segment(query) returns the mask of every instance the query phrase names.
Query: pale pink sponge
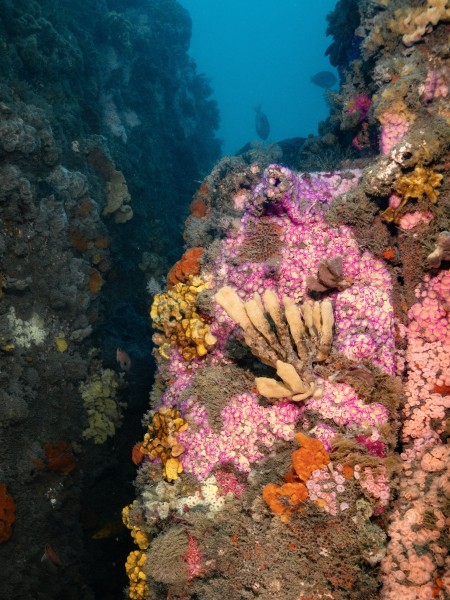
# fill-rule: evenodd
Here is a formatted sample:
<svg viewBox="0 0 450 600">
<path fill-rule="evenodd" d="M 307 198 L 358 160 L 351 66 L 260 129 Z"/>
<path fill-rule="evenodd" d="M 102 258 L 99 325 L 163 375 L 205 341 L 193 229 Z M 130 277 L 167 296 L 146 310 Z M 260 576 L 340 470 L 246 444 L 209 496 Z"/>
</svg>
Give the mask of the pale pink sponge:
<svg viewBox="0 0 450 600">
<path fill-rule="evenodd" d="M 407 213 L 401 217 L 399 223 L 399 227 L 403 230 L 409 230 L 415 227 L 420 224 L 427 224 L 435 217 L 431 211 L 418 211 L 411 213 Z"/>
<path fill-rule="evenodd" d="M 426 276 L 424 283 L 415 291 L 419 301 L 409 310 L 408 345 L 406 360 L 409 368 L 402 435 L 404 450 L 401 456 L 403 470 L 400 482 L 400 496 L 393 514 L 389 532 L 391 539 L 383 565 L 384 581 L 383 598 L 390 600 L 401 598 L 406 600 L 429 599 L 450 594 L 450 563 L 447 555 L 449 543 L 448 526 L 445 519 L 445 508 L 450 498 L 450 447 L 443 444 L 441 436 L 444 432 L 446 413 L 450 407 L 450 315 L 448 303 L 450 296 L 450 271 L 442 271 L 435 277 Z"/>
<path fill-rule="evenodd" d="M 401 141 L 410 128 L 410 123 L 403 115 L 394 113 L 384 113 L 380 120 L 382 124 L 380 144 L 381 153 L 387 155 L 395 145 Z"/>
<path fill-rule="evenodd" d="M 437 98 L 447 98 L 449 94 L 450 84 L 450 78 L 447 67 L 440 67 L 442 68 L 428 70 L 425 82 L 419 86 L 419 91 L 420 99 L 423 104 L 427 104 Z"/>
</svg>

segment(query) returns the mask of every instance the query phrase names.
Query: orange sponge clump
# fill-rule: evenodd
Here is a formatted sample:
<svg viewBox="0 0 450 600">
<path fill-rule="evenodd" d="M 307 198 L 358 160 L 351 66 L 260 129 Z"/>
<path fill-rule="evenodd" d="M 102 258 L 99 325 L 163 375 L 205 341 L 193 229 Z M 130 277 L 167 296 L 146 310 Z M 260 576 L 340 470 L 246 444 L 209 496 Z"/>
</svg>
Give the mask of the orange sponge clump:
<svg viewBox="0 0 450 600">
<path fill-rule="evenodd" d="M 206 216 L 208 209 L 208 200 L 210 191 L 208 183 L 206 179 L 205 179 L 200 186 L 190 206 L 190 212 L 193 217 L 199 218 L 203 218 Z"/>
<path fill-rule="evenodd" d="M 328 464 L 330 460 L 329 456 L 323 444 L 320 440 L 308 437 L 301 433 L 297 433 L 295 437 L 302 447 L 292 453 L 292 468 L 284 477 L 286 483 L 280 486 L 276 484 L 269 484 L 264 487 L 262 493 L 263 498 L 274 514 L 278 514 L 283 522 L 287 522 L 293 512 L 301 512 L 303 509 L 302 505 L 308 496 L 308 491 L 305 484 L 311 476 L 312 472 Z"/>
<path fill-rule="evenodd" d="M 167 277 L 169 286 L 170 287 L 179 283 L 184 283 L 188 280 L 190 275 L 199 275 L 201 266 L 200 261 L 203 254 L 203 247 L 194 247 L 186 251 L 170 270 Z"/>
<path fill-rule="evenodd" d="M 52 443 L 49 442 L 44 445 L 46 459 L 49 470 L 61 473 L 61 474 L 66 475 L 70 474 L 76 467 L 75 460 L 70 443 L 63 441 Z"/>
<path fill-rule="evenodd" d="M 192 201 L 192 202 L 190 206 L 190 212 L 192 216 L 199 218 L 203 218 L 206 216 L 207 212 L 207 208 L 205 204 L 201 198 L 197 197 Z"/>
<path fill-rule="evenodd" d="M 101 274 L 96 269 L 92 268 L 89 273 L 88 288 L 93 294 L 98 293 L 101 289 L 104 283 L 104 280 Z"/>
<path fill-rule="evenodd" d="M 293 468 L 300 480 L 307 481 L 310 477 L 313 471 L 321 468 L 330 462 L 329 456 L 323 444 L 320 440 L 308 437 L 301 433 L 297 433 L 295 436 L 296 439 L 302 447 L 292 453 L 292 462 Z"/>
<path fill-rule="evenodd" d="M 0 483 L 0 543 L 7 541 L 12 536 L 12 525 L 15 521 L 15 512 L 16 508 L 14 500 L 11 495 L 7 493 L 6 485 Z"/>
<path fill-rule="evenodd" d="M 263 498 L 274 514 L 280 515 L 282 521 L 287 522 L 291 513 L 295 511 L 299 513 L 302 509 L 301 505 L 308 496 L 308 492 L 306 486 L 301 482 L 287 483 L 281 486 L 274 484 L 269 484 L 264 487 L 262 492 Z"/>
<path fill-rule="evenodd" d="M 144 454 L 141 450 L 142 444 L 142 442 L 138 442 L 133 446 L 132 451 L 132 460 L 135 465 L 139 465 L 141 464 L 143 460 L 145 455 Z"/>
</svg>

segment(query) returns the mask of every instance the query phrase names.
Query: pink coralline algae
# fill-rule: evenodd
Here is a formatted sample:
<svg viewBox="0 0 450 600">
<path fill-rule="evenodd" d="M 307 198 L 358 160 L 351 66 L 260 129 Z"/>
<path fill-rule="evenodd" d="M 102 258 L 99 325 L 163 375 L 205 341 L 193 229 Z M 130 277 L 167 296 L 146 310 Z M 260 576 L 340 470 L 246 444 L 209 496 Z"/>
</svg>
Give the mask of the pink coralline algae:
<svg viewBox="0 0 450 600">
<path fill-rule="evenodd" d="M 371 98 L 365 94 L 359 94 L 349 102 L 347 109 L 347 113 L 351 114 L 358 111 L 360 121 L 366 120 L 368 113 L 372 103 Z"/>
<path fill-rule="evenodd" d="M 325 382 L 323 384 L 323 395 L 319 398 L 312 398 L 308 399 L 305 406 L 308 410 L 312 410 L 322 418 L 328 419 L 333 422 L 338 426 L 352 428 L 357 428 L 370 427 L 377 428 L 387 422 L 389 417 L 389 412 L 387 408 L 377 403 L 365 404 L 351 386 L 344 384 L 336 384 Z"/>
<path fill-rule="evenodd" d="M 437 98 L 448 98 L 450 87 L 450 79 L 447 67 L 438 69 L 432 69 L 428 71 L 425 81 L 422 85 L 419 86 L 419 91 L 420 99 L 423 104 L 427 104 Z"/>
<path fill-rule="evenodd" d="M 400 218 L 399 225 L 400 229 L 404 230 L 408 230 L 412 229 L 420 224 L 427 224 L 435 217 L 431 211 L 417 211 L 412 213 L 407 213 Z"/>
<path fill-rule="evenodd" d="M 208 424 L 205 407 L 195 403 L 185 413 L 191 426 L 178 435 L 178 439 L 186 449 L 182 457 L 183 468 L 187 472 L 191 472 L 200 479 L 205 479 L 219 463 L 233 463 L 239 471 L 248 472 L 253 462 L 265 457 L 259 446 L 270 448 L 277 440 L 292 440 L 295 432 L 295 424 L 302 408 L 287 402 L 277 403 L 274 407 L 265 408 L 259 404 L 257 395 L 249 392 L 241 394 L 231 399 L 222 412 L 223 427 L 220 432 L 213 431 Z"/>
<path fill-rule="evenodd" d="M 400 142 L 408 131 L 410 127 L 410 124 L 403 115 L 394 113 L 385 113 L 380 120 L 382 124 L 380 144 L 380 149 L 383 154 L 388 154 L 396 144 Z"/>
<path fill-rule="evenodd" d="M 330 290 L 326 292 L 334 305 L 335 327 L 333 346 L 348 359 L 356 363 L 369 360 L 387 375 L 394 373 L 394 330 L 391 277 L 384 263 L 367 252 L 361 252 L 350 228 L 345 226 L 332 227 L 324 219 L 324 209 L 336 195 L 348 191 L 359 179 L 359 172 L 318 174 L 303 176 L 278 165 L 272 165 L 263 173 L 261 183 L 251 192 L 247 192 L 242 204 L 243 215 L 221 243 L 214 262 L 203 268 L 202 274 L 216 291 L 223 285 L 232 285 L 243 300 L 249 300 L 255 292 L 263 293 L 267 287 L 275 290 L 280 300 L 284 295 L 301 302 L 309 298 L 308 279 L 317 275 L 320 264 L 342 256 L 340 272 L 349 285 L 344 291 Z M 366 404 L 351 386 L 344 383 L 323 381 L 323 395 L 319 398 L 311 397 L 305 404 L 295 405 L 285 400 L 270 406 L 263 406 L 252 390 L 231 397 L 220 413 L 221 429 L 213 428 L 208 420 L 207 408 L 187 391 L 197 369 L 202 368 L 202 362 L 193 362 L 188 372 L 181 356 L 173 349 L 165 369 L 172 381 L 160 400 L 164 405 L 177 407 L 190 425 L 177 437 L 185 449 L 181 457 L 184 471 L 203 480 L 222 464 L 230 464 L 243 473 L 247 473 L 277 441 L 292 440 L 299 421 L 306 432 L 309 428 L 329 448 L 333 436 L 346 430 L 351 437 L 361 435 L 368 429 L 376 437 L 378 429 L 389 422 L 389 409 L 378 403 Z M 241 252 L 247 230 L 261 218 L 276 225 L 282 242 L 276 260 L 248 261 Z M 219 306 L 215 304 L 215 319 L 210 329 L 219 340 L 207 358 L 210 365 L 230 362 L 226 355 L 226 341 L 236 329 L 235 324 Z"/>
<path fill-rule="evenodd" d="M 335 515 L 348 509 L 349 507 L 348 503 L 343 500 L 343 494 L 346 490 L 345 485 L 345 479 L 342 474 L 342 469 L 330 471 L 326 467 L 319 470 L 315 470 L 306 484 L 308 491 L 308 495 L 310 500 L 315 502 L 330 514 Z"/>
<path fill-rule="evenodd" d="M 402 202 L 403 198 L 399 195 L 395 193 L 394 193 L 390 195 L 389 200 L 389 206 L 395 209 L 396 208 L 398 208 Z"/>
<path fill-rule="evenodd" d="M 442 271 L 435 277 L 426 276 L 424 282 L 415 290 L 418 301 L 409 311 L 408 344 L 406 359 L 409 368 L 402 435 L 404 450 L 401 456 L 403 462 L 399 497 L 389 530 L 391 541 L 388 547 L 388 554 L 382 565 L 384 574 L 384 599 L 395 600 L 400 597 L 408 600 L 435 598 L 436 582 L 440 582 L 443 592 L 450 595 L 450 560 L 448 556 L 449 537 L 445 517 L 445 505 L 450 497 L 450 447 L 442 443 L 441 436 L 444 432 L 446 413 L 450 407 L 450 314 L 448 304 L 450 296 L 450 271 Z"/>
<path fill-rule="evenodd" d="M 204 573 L 204 569 L 202 566 L 202 552 L 197 540 L 195 537 L 189 534 L 188 537 L 188 547 L 184 557 L 187 568 L 189 581 L 196 577 L 200 576 Z"/>
<path fill-rule="evenodd" d="M 373 511 L 375 515 L 380 515 L 389 503 L 390 495 L 389 479 L 386 473 L 386 468 L 381 465 L 375 473 L 371 468 L 367 467 L 360 469 L 359 464 L 357 470 L 355 466 L 355 478 L 359 480 L 360 485 L 368 498 L 375 501 L 375 505 Z"/>
</svg>

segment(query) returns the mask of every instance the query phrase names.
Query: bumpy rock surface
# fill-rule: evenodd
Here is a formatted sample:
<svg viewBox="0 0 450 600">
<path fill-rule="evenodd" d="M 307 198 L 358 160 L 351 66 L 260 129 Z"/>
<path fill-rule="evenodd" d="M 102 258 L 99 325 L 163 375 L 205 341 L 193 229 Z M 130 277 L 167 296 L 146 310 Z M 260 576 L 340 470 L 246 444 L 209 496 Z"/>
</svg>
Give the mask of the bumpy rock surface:
<svg viewBox="0 0 450 600">
<path fill-rule="evenodd" d="M 304 171 L 296 172 L 252 151 L 221 161 L 201 184 L 184 229 L 188 248 L 204 248 L 196 280 L 204 282 L 205 290 L 197 296 L 195 308 L 216 340 L 205 355 L 186 359 L 178 337 L 156 354 L 158 368 L 144 440 L 164 452 L 177 447 L 177 468 L 169 482 L 156 455 L 143 455 L 138 444 L 137 498 L 127 510 L 128 528 L 141 531 L 150 542 L 129 556 L 130 598 L 304 600 L 312 598 L 358 599 L 447 598 L 450 593 L 447 522 L 449 493 L 448 418 L 450 385 L 448 351 L 450 337 L 448 256 L 445 237 L 449 231 L 450 199 L 448 182 L 450 129 L 447 7 L 444 2 L 378 2 L 341 0 L 329 17 L 329 30 L 334 39 L 327 53 L 345 77 L 338 93 L 331 94 L 331 117 L 321 125 L 321 136 L 305 141 L 300 159 Z M 153 436 L 152 420 L 159 411 L 178 411 L 184 427 L 165 438 Z M 166 324 L 175 327 L 177 319 L 172 315 Z M 164 329 L 164 316 L 157 321 L 158 330 Z M 155 344 L 166 342 L 155 333 Z"/>
<path fill-rule="evenodd" d="M 129 436 L 137 426 L 146 400 L 146 386 L 139 382 L 149 378 L 150 345 L 146 333 L 146 282 L 152 275 L 158 282 L 170 263 L 169 252 L 182 244 L 176 213 L 182 218 L 197 181 L 218 157 L 219 145 L 214 136 L 218 114 L 205 79 L 198 75 L 188 53 L 191 25 L 187 12 L 175 1 L 116 2 L 22 1 L 0 1 L 1 64 L 0 89 L 0 486 L 8 490 L 1 507 L 2 525 L 0 596 L 4 598 L 73 598 L 78 600 L 120 595 L 126 575 L 110 576 L 111 562 L 125 559 L 126 551 L 114 541 L 123 531 L 108 527 L 91 541 L 91 536 L 114 520 L 130 492 L 131 466 L 117 467 L 122 444 L 118 436 L 110 443 L 123 417 Z M 115 357 L 118 345 L 132 357 L 132 373 L 121 373 Z M 14 524 L 6 501 L 16 505 Z M 167 219 L 161 218 L 162 205 L 169 210 Z"/>
</svg>

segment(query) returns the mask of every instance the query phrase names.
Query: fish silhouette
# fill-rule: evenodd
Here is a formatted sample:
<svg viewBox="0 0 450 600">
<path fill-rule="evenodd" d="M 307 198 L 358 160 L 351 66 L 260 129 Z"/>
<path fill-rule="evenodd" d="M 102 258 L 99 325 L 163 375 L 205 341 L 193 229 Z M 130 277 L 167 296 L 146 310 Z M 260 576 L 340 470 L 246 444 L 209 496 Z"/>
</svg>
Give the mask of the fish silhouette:
<svg viewBox="0 0 450 600">
<path fill-rule="evenodd" d="M 270 131 L 270 126 L 269 121 L 266 115 L 262 110 L 260 105 L 254 108 L 255 112 L 256 110 L 255 125 L 256 131 L 258 135 L 262 140 L 266 140 L 268 138 Z"/>
<path fill-rule="evenodd" d="M 119 364 L 121 369 L 126 372 L 129 372 L 131 368 L 131 360 L 127 352 L 125 352 L 122 348 L 118 347 L 116 353 L 116 357 L 117 361 Z"/>
<path fill-rule="evenodd" d="M 123 519 L 117 519 L 108 523 L 98 530 L 92 535 L 92 539 L 104 539 L 112 537 L 116 537 L 123 533 L 126 529 L 122 520 Z"/>
<path fill-rule="evenodd" d="M 62 567 L 63 564 L 59 556 L 53 548 L 49 544 L 45 544 L 44 551 L 43 556 L 42 554 L 41 562 L 45 564 L 51 571 L 55 572 L 58 567 Z"/>
<path fill-rule="evenodd" d="M 336 76 L 330 71 L 321 71 L 311 76 L 311 82 L 320 87 L 327 89 L 332 88 L 336 84 L 337 80 Z"/>
</svg>

